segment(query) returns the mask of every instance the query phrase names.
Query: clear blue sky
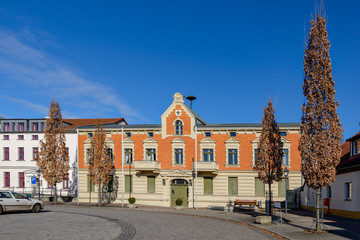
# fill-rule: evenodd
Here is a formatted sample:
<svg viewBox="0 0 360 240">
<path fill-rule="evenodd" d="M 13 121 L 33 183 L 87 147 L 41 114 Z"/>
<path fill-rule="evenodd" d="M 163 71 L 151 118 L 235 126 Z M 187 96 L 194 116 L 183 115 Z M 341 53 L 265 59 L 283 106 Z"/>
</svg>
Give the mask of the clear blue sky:
<svg viewBox="0 0 360 240">
<path fill-rule="evenodd" d="M 263 109 L 270 95 L 273 101 L 278 122 L 299 122 L 301 115 L 303 73 L 304 36 L 308 29 L 311 13 L 315 12 L 314 0 L 252 1 L 50 1 L 24 1 L 13 0 L 0 2 L 0 116 L 11 118 L 33 118 L 46 116 L 53 95 L 60 103 L 65 118 L 125 117 L 128 123 L 160 123 L 160 116 L 171 103 L 174 92 L 181 92 L 184 96 L 193 95 L 198 98 L 192 107 L 208 123 L 260 123 L 263 115 Z M 344 128 L 345 139 L 360 131 L 359 91 L 360 21 L 358 15 L 360 1 L 345 1 L 325 0 L 325 9 L 327 17 L 333 70 L 337 98 L 340 102 L 339 112 Z"/>
</svg>

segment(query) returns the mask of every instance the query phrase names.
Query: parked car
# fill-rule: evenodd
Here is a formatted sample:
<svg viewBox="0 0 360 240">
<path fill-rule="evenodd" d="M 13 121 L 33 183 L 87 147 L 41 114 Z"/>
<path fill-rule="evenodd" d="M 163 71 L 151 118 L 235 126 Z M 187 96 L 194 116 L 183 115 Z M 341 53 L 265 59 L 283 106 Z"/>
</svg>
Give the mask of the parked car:
<svg viewBox="0 0 360 240">
<path fill-rule="evenodd" d="M 13 211 L 30 210 L 35 213 L 39 213 L 44 207 L 44 205 L 41 201 L 29 198 L 26 196 L 15 192 L 7 191 L 1 191 L 0 189 L 0 215 L 4 212 Z"/>
</svg>

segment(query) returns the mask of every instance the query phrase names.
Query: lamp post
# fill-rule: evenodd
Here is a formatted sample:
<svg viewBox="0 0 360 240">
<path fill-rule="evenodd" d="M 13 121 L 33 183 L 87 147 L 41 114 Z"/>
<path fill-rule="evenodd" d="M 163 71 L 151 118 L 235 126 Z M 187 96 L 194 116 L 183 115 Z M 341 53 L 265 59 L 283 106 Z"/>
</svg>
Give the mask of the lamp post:
<svg viewBox="0 0 360 240">
<path fill-rule="evenodd" d="M 287 214 L 287 183 L 289 172 L 289 171 L 286 166 L 284 170 L 285 182 L 285 214 Z"/>
<path fill-rule="evenodd" d="M 40 200 L 40 180 L 41 170 L 39 169 L 36 170 L 37 175 L 37 179 L 38 189 L 38 200 Z"/>
</svg>

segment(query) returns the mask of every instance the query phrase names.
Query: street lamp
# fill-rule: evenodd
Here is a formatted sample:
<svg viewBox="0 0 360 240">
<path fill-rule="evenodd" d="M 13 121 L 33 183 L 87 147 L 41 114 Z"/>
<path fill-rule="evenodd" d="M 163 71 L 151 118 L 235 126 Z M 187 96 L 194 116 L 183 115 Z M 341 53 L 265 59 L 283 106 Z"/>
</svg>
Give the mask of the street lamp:
<svg viewBox="0 0 360 240">
<path fill-rule="evenodd" d="M 287 183 L 289 172 L 289 171 L 286 166 L 284 170 L 285 182 L 285 214 L 287 214 L 287 189 L 288 191 L 287 187 Z"/>
<path fill-rule="evenodd" d="M 39 169 L 36 170 L 37 176 L 38 182 L 37 180 L 38 188 L 38 198 L 40 201 L 40 180 L 41 170 Z"/>
</svg>

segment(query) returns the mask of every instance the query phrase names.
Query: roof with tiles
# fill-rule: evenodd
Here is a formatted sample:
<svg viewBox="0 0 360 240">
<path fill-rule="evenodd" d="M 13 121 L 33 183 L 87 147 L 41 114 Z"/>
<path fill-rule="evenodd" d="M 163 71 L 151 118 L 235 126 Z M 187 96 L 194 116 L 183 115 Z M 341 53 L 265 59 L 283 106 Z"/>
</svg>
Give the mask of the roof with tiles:
<svg viewBox="0 0 360 240">
<path fill-rule="evenodd" d="M 92 125 L 92 126 L 96 125 L 98 119 L 96 118 L 94 119 L 63 119 L 63 122 L 68 124 L 70 124 L 63 129 L 67 130 L 73 130 L 78 127 Z M 127 125 L 127 123 L 124 118 L 101 118 L 103 119 L 99 119 L 101 124 L 111 124 L 115 125 L 119 124 L 123 124 Z"/>
<path fill-rule="evenodd" d="M 360 132 L 359 132 L 352 137 L 346 140 L 346 142 L 341 145 L 342 150 L 340 162 L 337 167 L 337 170 L 338 174 L 347 172 L 352 171 L 360 170 L 360 154 L 353 156 L 350 155 L 351 147 L 351 142 L 355 140 L 360 139 Z"/>
</svg>

